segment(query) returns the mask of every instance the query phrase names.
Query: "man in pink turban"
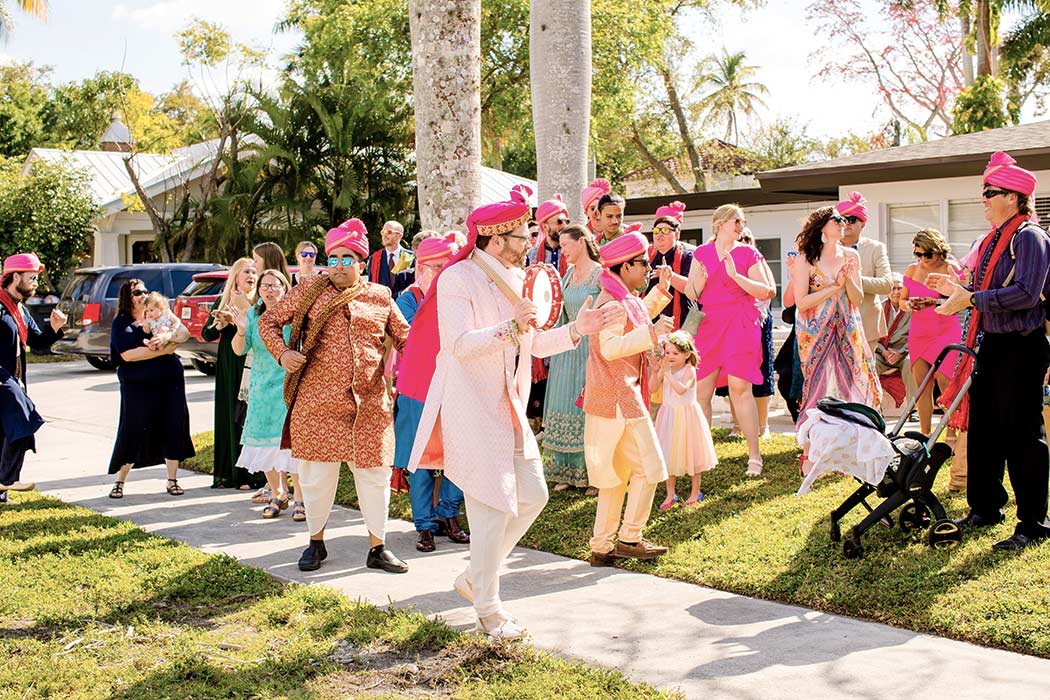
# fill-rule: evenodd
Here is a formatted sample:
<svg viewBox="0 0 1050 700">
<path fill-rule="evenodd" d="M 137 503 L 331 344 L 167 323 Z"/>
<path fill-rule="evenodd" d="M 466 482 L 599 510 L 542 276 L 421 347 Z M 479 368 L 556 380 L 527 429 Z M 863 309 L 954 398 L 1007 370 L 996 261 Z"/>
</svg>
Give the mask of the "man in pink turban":
<svg viewBox="0 0 1050 700">
<path fill-rule="evenodd" d="M 36 484 L 21 482 L 21 475 L 25 454 L 29 450 L 35 450 L 35 433 L 44 423 L 26 392 L 26 357 L 28 349 L 47 350 L 61 336 L 66 316 L 57 309 L 52 310 L 49 326 L 41 330 L 23 303 L 35 294 L 38 284 L 38 276 L 45 268 L 34 253 L 21 253 L 5 258 L 0 276 L 0 502 L 6 502 L 8 490 L 32 490 Z"/>
<path fill-rule="evenodd" d="M 648 249 L 651 268 L 659 273 L 666 267 L 671 270 L 670 284 L 673 290 L 673 301 L 661 313 L 672 318 L 674 322 L 674 330 L 680 329 L 683 320 L 695 304 L 684 292 L 691 268 L 695 246 L 680 241 L 680 234 L 686 208 L 684 203 L 677 201 L 660 207 L 655 212 L 652 233 L 653 245 Z M 650 291 L 657 283 L 657 279 L 651 279 L 649 287 Z"/>
<path fill-rule="evenodd" d="M 860 262 L 861 287 L 864 295 L 859 309 L 866 341 L 873 353 L 878 342 L 887 332 L 887 325 L 878 300 L 879 295 L 888 297 L 893 287 L 893 279 L 886 247 L 883 242 L 861 235 L 868 220 L 868 211 L 864 197 L 858 192 L 848 192 L 847 198 L 836 205 L 836 210 L 846 221 L 843 231 L 843 244 L 850 246 L 858 251 Z"/>
<path fill-rule="evenodd" d="M 594 180 L 581 191 L 581 205 L 587 220 L 587 225 L 593 235 L 598 239 L 601 229 L 598 203 L 602 196 L 611 193 L 611 185 L 607 179 L 599 178 Z"/>
<path fill-rule="evenodd" d="M 474 604 L 480 632 L 499 639 L 516 639 L 526 634 L 523 626 L 503 608 L 499 595 L 499 570 L 503 561 L 545 506 L 548 495 L 538 446 L 525 416 L 532 356 L 544 357 L 573 348 L 582 336 L 594 333 L 616 318 L 615 311 L 592 310 L 586 302 L 575 321 L 550 331 L 535 331 L 536 305 L 522 295 L 529 212 L 527 187 L 514 188 L 509 200 L 476 208 L 467 219 L 469 242 L 440 274 L 417 312 L 398 383 L 400 393 L 425 402 L 409 463 L 409 470 L 441 468 L 464 492 L 471 529 L 470 566 L 455 580 L 454 589 Z"/>
<path fill-rule="evenodd" d="M 407 571 L 407 565 L 384 546 L 394 440 L 391 400 L 384 381 L 384 340 L 389 336 L 395 349 L 402 350 L 410 328 L 392 299 L 389 288 L 363 279 L 362 266 L 368 255 L 367 231 L 360 219 L 352 219 L 329 231 L 325 243 L 329 273 L 294 287 L 279 304 L 265 312 L 259 320 L 259 334 L 268 349 L 286 371 L 284 399 L 288 408 L 282 445 L 299 461 L 299 483 L 305 501 L 310 543 L 298 562 L 301 571 L 316 570 L 327 556 L 324 534 L 337 489 L 341 462 L 346 462 L 351 470 L 371 545 L 365 565 L 397 574 Z M 285 343 L 283 328 L 291 325 L 290 342 Z"/>
<path fill-rule="evenodd" d="M 945 274 L 929 274 L 926 284 L 951 297 L 940 305 L 936 312 L 949 315 L 971 307 L 971 315 L 964 344 L 977 351 L 977 365 L 968 394 L 963 396 L 950 424 L 968 431 L 967 516 L 956 523 L 962 527 L 980 528 L 1002 523 L 1008 498 L 1003 482 L 1005 464 L 1015 495 L 1018 522 L 1013 535 L 992 545 L 994 549 L 1016 551 L 1050 537 L 1047 514 L 1050 462 L 1042 413 L 1042 386 L 1050 361 L 1050 354 L 1044 330 L 1050 296 L 1050 236 L 1032 220 L 1036 177 L 1004 152 L 995 152 L 985 170 L 981 195 L 986 217 L 993 229 L 978 243 L 977 263 L 971 287 L 964 287 Z M 940 401 L 947 406 L 958 397 L 973 368 L 973 359 L 965 353 Z"/>
<path fill-rule="evenodd" d="M 670 267 L 662 269 L 658 283 L 642 301 L 634 291 L 647 285 L 650 271 L 647 240 L 638 231 L 640 224 L 634 224 L 619 238 L 600 247 L 603 270 L 601 278 L 602 291 L 595 303 L 596 309 L 623 308 L 624 320 L 601 331 L 597 342 L 590 342 L 583 405 L 585 414 L 584 447 L 589 483 L 599 491 L 590 555 L 591 566 L 612 566 L 617 558 L 651 559 L 668 551 L 650 542 L 641 535 L 649 517 L 657 485 L 667 479 L 667 471 L 649 411 L 647 352 L 656 346 L 659 336 L 672 332 L 673 320 L 661 314 L 655 325 L 651 322 L 670 301 Z M 625 496 L 628 501 L 620 523 Z"/>
<path fill-rule="evenodd" d="M 560 233 L 570 222 L 568 210 L 560 194 L 555 194 L 553 198 L 540 204 L 535 213 L 535 220 L 539 226 L 540 234 L 538 244 L 528 252 L 527 259 L 529 266 L 538 262 L 550 264 L 559 270 L 559 276 L 564 276 L 568 266 L 567 260 L 560 253 Z"/>
</svg>

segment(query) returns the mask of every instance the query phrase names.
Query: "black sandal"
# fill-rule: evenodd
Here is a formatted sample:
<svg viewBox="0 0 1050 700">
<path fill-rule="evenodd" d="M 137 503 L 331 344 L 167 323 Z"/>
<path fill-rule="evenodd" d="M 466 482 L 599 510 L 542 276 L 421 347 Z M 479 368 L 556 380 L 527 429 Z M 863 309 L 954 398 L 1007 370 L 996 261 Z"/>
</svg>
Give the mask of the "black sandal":
<svg viewBox="0 0 1050 700">
<path fill-rule="evenodd" d="M 166 488 L 167 494 L 174 496 L 179 496 L 184 494 L 184 490 L 179 486 L 176 479 L 168 479 L 168 485 Z"/>
<path fill-rule="evenodd" d="M 119 499 L 123 498 L 123 487 L 124 481 L 116 481 L 113 487 L 109 493 L 109 498 L 114 499 Z"/>
</svg>

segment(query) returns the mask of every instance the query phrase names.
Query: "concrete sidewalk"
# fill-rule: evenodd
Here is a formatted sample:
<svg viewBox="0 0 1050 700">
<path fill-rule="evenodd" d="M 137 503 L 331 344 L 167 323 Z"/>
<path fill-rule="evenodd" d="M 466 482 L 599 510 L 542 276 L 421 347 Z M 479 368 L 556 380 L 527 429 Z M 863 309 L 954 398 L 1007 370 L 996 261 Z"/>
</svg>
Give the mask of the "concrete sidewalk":
<svg viewBox="0 0 1050 700">
<path fill-rule="evenodd" d="M 997 696 L 1033 700 L 1050 698 L 1050 661 L 751 598 L 617 569 L 593 569 L 584 562 L 519 548 L 512 554 L 502 579 L 502 598 L 529 629 L 537 646 L 623 672 L 631 679 L 682 691 L 688 698 L 901 698 L 912 694 L 958 700 Z M 438 538 L 439 552 L 423 556 L 415 552 L 412 524 L 391 520 L 387 544 L 410 563 L 410 573 L 398 576 L 364 568 L 368 534 L 357 511 L 337 508 L 328 528 L 329 559 L 320 571 L 304 575 L 294 566 L 306 538 L 304 524 L 293 523 L 288 515 L 265 522 L 243 492 L 209 490 L 210 477 L 187 472 L 179 474 L 187 495 L 175 499 L 164 494 L 163 468 L 133 471 L 122 502 L 106 498 L 113 477 L 105 476 L 115 428 L 118 398 L 113 374 L 60 371 L 58 364 L 30 368 L 30 392 L 50 423 L 37 435 L 41 453 L 27 458 L 26 478 L 38 480 L 41 492 L 138 524 L 144 529 L 188 543 L 205 551 L 226 553 L 289 581 L 322 583 L 376 604 L 410 605 L 423 612 L 438 614 L 458 628 L 474 624 L 472 611 L 451 589 L 451 581 L 466 565 L 467 549 Z M 187 374 L 193 430 L 209 429 L 211 407 L 205 390 L 211 380 Z"/>
</svg>

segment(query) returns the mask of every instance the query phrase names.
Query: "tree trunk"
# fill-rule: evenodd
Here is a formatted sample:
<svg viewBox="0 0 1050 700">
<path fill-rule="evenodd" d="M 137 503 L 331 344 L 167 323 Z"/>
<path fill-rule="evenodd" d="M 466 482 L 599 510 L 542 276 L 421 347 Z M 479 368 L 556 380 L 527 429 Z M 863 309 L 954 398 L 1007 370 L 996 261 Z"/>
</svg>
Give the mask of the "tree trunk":
<svg viewBox="0 0 1050 700">
<path fill-rule="evenodd" d="M 648 161 L 653 168 L 672 186 L 677 194 L 685 194 L 689 192 L 681 183 L 670 169 L 648 149 L 641 136 L 636 124 L 632 124 L 633 135 L 632 140 L 641 153 Z"/>
<path fill-rule="evenodd" d="M 977 76 L 993 75 L 992 65 L 991 24 L 991 13 L 990 0 L 977 0 L 975 9 L 977 26 L 976 42 L 977 54 Z"/>
<path fill-rule="evenodd" d="M 578 195 L 587 183 L 587 151 L 590 123 L 590 104 L 592 73 L 590 0 L 532 0 L 530 15 L 530 77 L 537 164 L 538 201 L 543 201 L 558 193 L 562 194 L 573 220 L 585 221 Z"/>
<path fill-rule="evenodd" d="M 409 16 L 412 42 L 417 181 L 421 227 L 439 230 L 462 228 L 469 212 L 480 203 L 481 185 L 480 84 L 480 0 L 409 0 Z"/>
<path fill-rule="evenodd" d="M 705 183 L 702 163 L 690 131 L 687 120 L 674 84 L 673 76 L 666 63 L 662 63 L 659 70 L 663 79 L 671 108 L 676 120 L 680 136 L 688 155 L 695 180 L 693 191 L 700 192 L 705 191 Z"/>
<path fill-rule="evenodd" d="M 966 88 L 973 84 L 975 78 L 974 73 L 974 68 L 972 55 L 966 50 L 965 46 L 971 30 L 971 21 L 968 15 L 960 13 L 960 29 L 963 47 L 960 53 L 960 59 L 962 63 L 962 71 Z"/>
</svg>

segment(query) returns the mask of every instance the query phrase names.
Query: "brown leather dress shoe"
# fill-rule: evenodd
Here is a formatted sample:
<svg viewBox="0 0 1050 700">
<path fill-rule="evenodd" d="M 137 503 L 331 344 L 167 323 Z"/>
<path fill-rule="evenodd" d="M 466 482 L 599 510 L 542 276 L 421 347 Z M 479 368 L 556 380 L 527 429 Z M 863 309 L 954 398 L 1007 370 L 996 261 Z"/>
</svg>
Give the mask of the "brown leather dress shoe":
<svg viewBox="0 0 1050 700">
<path fill-rule="evenodd" d="M 420 531 L 418 534 L 418 538 L 416 546 L 417 551 L 427 553 L 435 551 L 436 547 L 433 535 L 430 531 Z"/>
<path fill-rule="evenodd" d="M 638 543 L 631 543 L 617 542 L 614 551 L 614 555 L 621 558 L 634 558 L 642 560 L 653 559 L 667 552 L 667 547 L 657 545 L 641 537 Z"/>
<path fill-rule="evenodd" d="M 592 551 L 589 558 L 589 564 L 593 567 L 610 567 L 614 566 L 617 558 L 614 553 L 601 553 Z"/>
<path fill-rule="evenodd" d="M 445 527 L 446 533 L 450 541 L 461 544 L 470 544 L 470 535 L 460 527 L 456 517 L 452 517 L 447 519 L 438 519 Z"/>
</svg>

